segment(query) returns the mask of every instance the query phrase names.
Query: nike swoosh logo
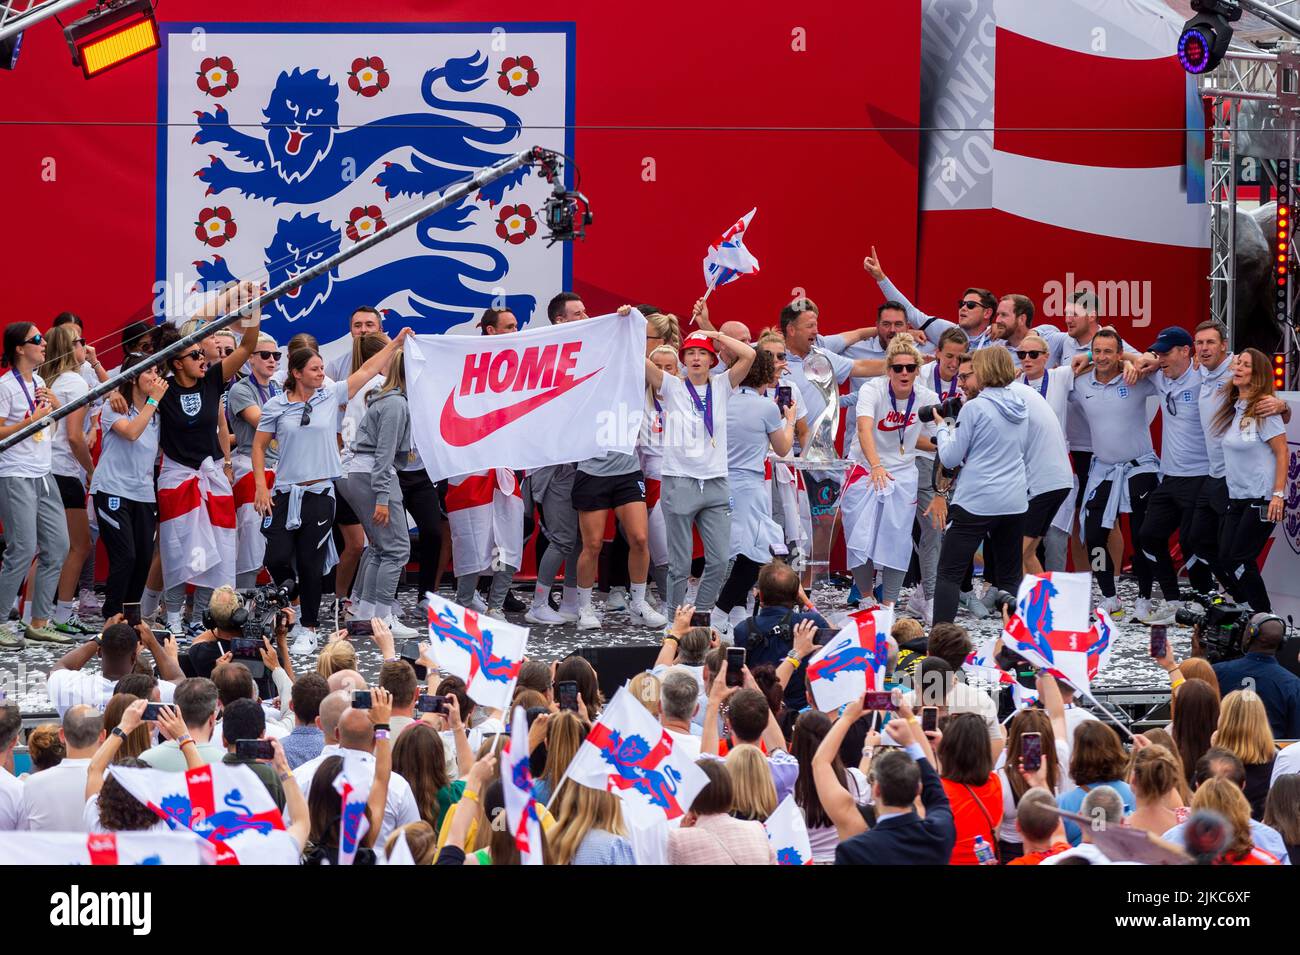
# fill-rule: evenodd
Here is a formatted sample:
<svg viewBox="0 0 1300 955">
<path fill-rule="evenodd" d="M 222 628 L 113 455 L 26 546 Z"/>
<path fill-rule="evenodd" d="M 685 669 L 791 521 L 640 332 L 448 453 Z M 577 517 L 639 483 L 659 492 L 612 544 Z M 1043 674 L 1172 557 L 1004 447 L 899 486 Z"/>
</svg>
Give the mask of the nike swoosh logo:
<svg viewBox="0 0 1300 955">
<path fill-rule="evenodd" d="M 449 445 L 455 447 L 465 447 L 515 421 L 567 392 L 602 371 L 603 367 L 581 377 L 564 382 L 547 391 L 524 399 L 514 404 L 473 417 L 462 416 L 456 409 L 454 404 L 455 388 L 449 393 L 441 413 L 440 428 L 442 438 Z"/>
<path fill-rule="evenodd" d="M 908 426 L 907 423 L 901 423 L 890 425 L 888 425 L 882 422 L 878 426 L 878 430 L 886 432 L 899 430 L 903 430 Z"/>
<path fill-rule="evenodd" d="M 318 522 L 317 526 L 320 527 L 330 522 L 327 520 L 323 521 Z"/>
</svg>

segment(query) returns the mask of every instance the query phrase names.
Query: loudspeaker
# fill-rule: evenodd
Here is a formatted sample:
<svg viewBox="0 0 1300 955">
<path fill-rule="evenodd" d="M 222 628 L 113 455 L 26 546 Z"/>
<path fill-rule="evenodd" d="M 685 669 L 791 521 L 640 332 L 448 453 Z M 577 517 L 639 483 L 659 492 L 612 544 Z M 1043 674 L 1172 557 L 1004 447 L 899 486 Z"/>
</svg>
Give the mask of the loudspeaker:
<svg viewBox="0 0 1300 955">
<path fill-rule="evenodd" d="M 597 672 L 599 689 L 606 700 L 611 699 L 616 691 L 635 675 L 651 669 L 659 653 L 660 647 L 656 646 L 627 646 L 581 647 L 575 650 L 574 654 L 587 660 Z"/>
</svg>

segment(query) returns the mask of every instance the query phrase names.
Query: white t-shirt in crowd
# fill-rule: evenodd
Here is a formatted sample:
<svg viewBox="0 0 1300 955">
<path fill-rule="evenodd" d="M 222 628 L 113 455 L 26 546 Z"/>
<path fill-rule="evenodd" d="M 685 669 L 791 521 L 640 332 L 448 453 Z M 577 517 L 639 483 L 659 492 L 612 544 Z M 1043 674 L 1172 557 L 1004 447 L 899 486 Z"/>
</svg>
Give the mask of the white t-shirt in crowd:
<svg viewBox="0 0 1300 955">
<path fill-rule="evenodd" d="M 911 395 L 907 398 L 895 398 L 891 391 L 888 377 L 869 379 L 859 391 L 856 409 L 857 419 L 868 418 L 873 419 L 873 436 L 879 461 L 886 470 L 899 470 L 915 464 L 917 438 L 925 431 L 925 423 L 919 417 L 919 408 L 938 403 L 938 395 L 918 382 L 914 384 Z M 865 454 L 855 440 L 850 451 L 852 459 L 866 463 Z"/>
<path fill-rule="evenodd" d="M 683 754 L 693 762 L 699 758 L 701 751 L 701 738 L 692 734 L 666 728 L 664 729 L 673 740 L 674 753 Z"/>
<path fill-rule="evenodd" d="M 414 795 L 408 782 L 396 772 L 391 772 L 383 821 L 377 841 L 381 846 L 392 831 L 404 825 L 419 821 L 420 816 Z M 308 795 L 315 772 L 327 757 L 335 755 L 344 756 L 344 750 L 334 743 L 325 746 L 319 756 L 299 766 L 293 773 L 304 795 Z M 360 762 L 372 775 L 370 779 L 363 782 L 367 787 L 373 779 L 375 760 L 373 754 L 357 751 L 347 751 L 360 758 Z M 289 815 L 286 807 L 286 820 Z"/>
<path fill-rule="evenodd" d="M 69 832 L 86 832 L 84 816 L 86 783 L 90 758 L 66 758 L 57 765 L 27 777 L 24 782 L 28 812 L 27 828 L 34 831 Z"/>
<path fill-rule="evenodd" d="M 706 386 L 694 386 L 689 381 L 665 375 L 661 390 L 661 402 L 664 408 L 663 459 L 662 475 L 705 480 L 728 477 L 727 431 L 727 407 L 732 388 L 727 378 L 712 377 Z M 713 435 L 709 435 L 702 407 L 707 400 L 712 413 Z M 688 389 L 693 389 L 700 402 L 693 400 Z"/>
<path fill-rule="evenodd" d="M 47 678 L 47 694 L 61 719 L 68 708 L 81 704 L 89 705 L 102 712 L 113 694 L 117 681 L 104 678 L 102 674 L 83 670 L 58 669 L 51 672 Z M 169 704 L 173 702 L 175 684 L 165 680 L 159 680 L 160 703 Z"/>
<path fill-rule="evenodd" d="M 5 769 L 0 766 L 0 831 L 26 830 L 28 814 L 24 784 Z"/>
<path fill-rule="evenodd" d="M 52 472 L 57 475 L 77 477 L 84 486 L 86 475 L 84 470 L 72 454 L 69 441 L 69 430 L 66 426 L 48 429 L 54 431 L 51 453 Z M 65 405 L 89 393 L 89 387 L 80 373 L 75 371 L 67 371 L 55 378 L 49 387 L 61 404 Z"/>
<path fill-rule="evenodd" d="M 51 472 L 53 435 L 58 425 L 51 425 L 31 438 L 20 443 L 0 454 L 0 476 L 32 478 L 43 477 Z M 0 374 L 0 423 L 7 426 L 22 422 L 29 414 L 35 398 L 35 388 L 46 386 L 41 375 L 33 375 L 33 382 L 20 381 L 16 369 L 10 369 Z"/>
</svg>

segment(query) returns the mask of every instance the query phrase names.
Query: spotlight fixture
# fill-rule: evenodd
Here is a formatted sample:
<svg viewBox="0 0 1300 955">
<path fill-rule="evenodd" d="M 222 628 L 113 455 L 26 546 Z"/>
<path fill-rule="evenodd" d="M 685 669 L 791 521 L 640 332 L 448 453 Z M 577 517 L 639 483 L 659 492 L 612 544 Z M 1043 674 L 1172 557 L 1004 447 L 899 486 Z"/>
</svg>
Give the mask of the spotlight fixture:
<svg viewBox="0 0 1300 955">
<path fill-rule="evenodd" d="M 1274 284 L 1274 317 L 1280 326 L 1290 324 L 1290 308 L 1289 269 L 1292 248 L 1293 194 L 1292 171 L 1289 159 L 1278 159 L 1277 164 L 1277 203 L 1275 229 Z"/>
<path fill-rule="evenodd" d="M 104 0 L 85 16 L 66 27 L 64 31 L 75 65 L 80 66 L 87 79 L 160 47 L 160 39 L 152 0 Z"/>
<path fill-rule="evenodd" d="M 1177 52 L 1179 62 L 1188 73 L 1199 74 L 1212 70 L 1221 62 L 1228 49 L 1233 33 L 1230 24 L 1241 18 L 1242 8 L 1237 0 L 1191 0 L 1191 5 L 1196 14 L 1185 23 L 1178 41 Z"/>
</svg>

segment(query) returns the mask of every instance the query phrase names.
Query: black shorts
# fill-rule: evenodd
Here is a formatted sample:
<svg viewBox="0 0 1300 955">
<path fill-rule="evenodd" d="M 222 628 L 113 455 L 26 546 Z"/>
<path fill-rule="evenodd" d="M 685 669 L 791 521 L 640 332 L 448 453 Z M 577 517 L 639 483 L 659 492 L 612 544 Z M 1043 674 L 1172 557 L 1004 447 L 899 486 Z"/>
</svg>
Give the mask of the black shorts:
<svg viewBox="0 0 1300 955">
<path fill-rule="evenodd" d="M 85 510 L 87 506 L 86 490 L 79 479 L 75 477 L 55 474 L 54 476 L 60 495 L 65 510 L 80 509 Z"/>
<path fill-rule="evenodd" d="M 343 493 L 339 492 L 336 483 L 335 504 L 335 525 L 350 526 L 360 525 L 361 521 L 354 512 Z"/>
<path fill-rule="evenodd" d="M 1038 494 L 1029 500 L 1024 524 L 1023 537 L 1037 539 L 1044 538 L 1054 518 L 1070 491 L 1069 487 Z"/>
<path fill-rule="evenodd" d="M 645 501 L 645 481 L 641 469 L 624 474 L 611 476 L 595 476 L 579 471 L 575 474 L 571 499 L 574 509 L 579 512 L 589 512 L 612 509 L 626 504 Z"/>
<path fill-rule="evenodd" d="M 1079 493 L 1076 497 L 1074 505 L 1074 513 L 1078 515 L 1084 496 L 1083 492 L 1087 485 L 1093 452 L 1080 450 L 1070 450 L 1069 455 L 1073 470 L 1078 480 Z"/>
</svg>

